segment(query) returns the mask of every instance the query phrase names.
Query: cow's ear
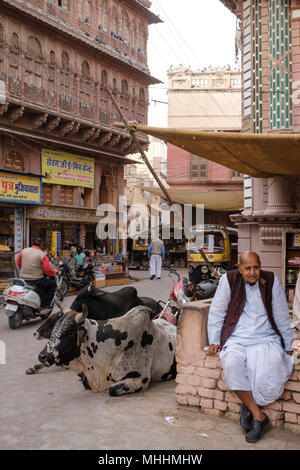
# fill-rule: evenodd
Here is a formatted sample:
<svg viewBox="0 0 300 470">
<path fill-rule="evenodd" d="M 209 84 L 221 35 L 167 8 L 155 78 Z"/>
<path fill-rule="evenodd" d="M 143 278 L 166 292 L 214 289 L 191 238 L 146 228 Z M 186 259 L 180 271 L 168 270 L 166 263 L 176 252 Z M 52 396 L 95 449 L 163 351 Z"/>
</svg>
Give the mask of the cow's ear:
<svg viewBox="0 0 300 470">
<path fill-rule="evenodd" d="M 75 322 L 78 324 L 84 323 L 85 320 L 88 316 L 88 309 L 86 305 L 87 304 L 82 304 L 82 313 L 77 313 L 75 317 Z"/>
<path fill-rule="evenodd" d="M 77 332 L 77 346 L 79 347 L 80 345 L 85 339 L 87 332 L 87 331 L 84 327 L 80 327 Z"/>
</svg>

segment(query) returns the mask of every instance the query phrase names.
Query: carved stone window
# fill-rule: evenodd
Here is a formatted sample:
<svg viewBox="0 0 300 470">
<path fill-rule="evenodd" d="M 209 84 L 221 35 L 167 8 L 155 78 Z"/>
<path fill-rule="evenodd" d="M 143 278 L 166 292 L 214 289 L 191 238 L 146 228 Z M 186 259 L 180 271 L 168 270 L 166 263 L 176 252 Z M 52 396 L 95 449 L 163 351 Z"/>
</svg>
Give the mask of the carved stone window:
<svg viewBox="0 0 300 470">
<path fill-rule="evenodd" d="M 65 90 L 69 93 L 70 83 L 70 73 L 69 56 L 67 52 L 63 50 L 62 55 L 62 64 L 60 76 L 61 77 L 60 81 L 60 85 L 62 89 L 62 93 L 64 89 Z"/>
<path fill-rule="evenodd" d="M 9 47 L 10 61 L 10 75 L 14 77 L 19 77 L 18 71 L 19 67 L 19 39 L 17 33 L 13 32 L 11 36 L 10 49 Z"/>
<path fill-rule="evenodd" d="M 50 51 L 49 57 L 48 72 L 48 82 L 49 86 L 48 87 L 50 91 L 55 91 L 55 80 L 56 72 L 55 74 L 56 68 L 55 53 L 54 51 Z"/>
<path fill-rule="evenodd" d="M 140 22 L 139 24 L 138 41 L 138 52 L 143 55 L 146 55 L 146 51 L 147 37 L 146 29 L 144 24 Z"/>
<path fill-rule="evenodd" d="M 128 109 L 128 103 L 129 99 L 128 92 L 128 84 L 126 80 L 124 79 L 122 80 L 121 89 L 120 104 L 120 108 L 125 110 L 126 112 Z"/>
<path fill-rule="evenodd" d="M 107 85 L 108 79 L 108 78 L 106 70 L 102 70 L 101 74 L 101 78 L 100 97 L 100 101 L 106 103 L 108 102 L 108 92 L 105 86 L 106 83 Z"/>
<path fill-rule="evenodd" d="M 88 102 L 90 102 L 91 92 L 91 84 L 90 67 L 87 61 L 83 61 L 81 68 L 80 89 L 80 95 L 82 100 Z"/>
<path fill-rule="evenodd" d="M 125 44 L 128 45 L 129 43 L 130 35 L 130 31 L 129 18 L 127 13 L 126 10 L 122 10 L 121 15 L 121 35 L 124 40 Z"/>
<path fill-rule="evenodd" d="M 132 24 L 131 42 L 131 46 L 133 50 L 134 53 L 137 48 L 137 25 L 135 21 L 133 21 Z"/>
<path fill-rule="evenodd" d="M 26 72 L 26 82 L 40 88 L 42 87 L 42 73 L 43 61 L 42 50 L 41 45 L 39 41 L 36 37 L 29 37 L 27 45 L 27 50 L 25 55 L 26 61 L 25 74 Z"/>
<path fill-rule="evenodd" d="M 118 33 L 119 28 L 118 25 L 118 16 L 116 7 L 114 6 L 112 9 L 112 30 L 114 33 Z"/>
<path fill-rule="evenodd" d="M 89 24 L 91 23 L 91 14 L 92 16 L 91 9 L 91 0 L 79 0 L 79 17 L 80 21 Z"/>
<path fill-rule="evenodd" d="M 144 88 L 140 88 L 139 92 L 138 109 L 138 121 L 143 123 L 144 121 L 145 123 L 146 107 L 145 92 Z"/>
<path fill-rule="evenodd" d="M 23 158 L 18 152 L 12 151 L 13 152 L 9 152 L 5 159 L 4 165 L 6 170 L 23 172 L 24 170 L 24 162 Z"/>
<path fill-rule="evenodd" d="M 108 32 L 109 26 L 109 15 L 108 0 L 100 0 L 99 11 L 99 26 L 100 30 L 105 31 L 103 32 Z"/>
</svg>

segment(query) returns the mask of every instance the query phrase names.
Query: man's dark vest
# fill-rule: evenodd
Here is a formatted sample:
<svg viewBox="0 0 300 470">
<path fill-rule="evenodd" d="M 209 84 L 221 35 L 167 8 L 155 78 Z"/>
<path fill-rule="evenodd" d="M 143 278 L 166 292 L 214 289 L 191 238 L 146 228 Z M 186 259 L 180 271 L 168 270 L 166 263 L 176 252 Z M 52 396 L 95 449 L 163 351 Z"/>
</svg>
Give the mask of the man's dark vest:
<svg viewBox="0 0 300 470">
<path fill-rule="evenodd" d="M 226 341 L 235 328 L 244 309 L 246 301 L 246 293 L 245 282 L 238 270 L 233 270 L 226 273 L 231 291 L 231 298 L 222 329 L 221 334 L 220 348 L 222 349 Z M 259 286 L 263 302 L 271 325 L 274 330 L 281 338 L 281 343 L 284 349 L 284 341 L 275 323 L 272 310 L 272 289 L 274 281 L 274 272 L 261 271 L 259 282 Z"/>
</svg>

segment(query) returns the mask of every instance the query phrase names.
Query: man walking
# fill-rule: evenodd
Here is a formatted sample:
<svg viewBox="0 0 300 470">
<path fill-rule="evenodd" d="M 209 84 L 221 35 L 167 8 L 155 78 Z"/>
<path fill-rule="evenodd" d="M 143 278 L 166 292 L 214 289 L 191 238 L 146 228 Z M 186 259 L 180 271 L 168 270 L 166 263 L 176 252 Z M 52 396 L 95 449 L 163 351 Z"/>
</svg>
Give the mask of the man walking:
<svg viewBox="0 0 300 470">
<path fill-rule="evenodd" d="M 162 259 L 164 259 L 165 255 L 165 249 L 163 241 L 158 238 L 160 237 L 156 236 L 152 241 L 148 249 L 148 257 L 150 260 L 150 278 L 152 281 L 155 277 L 160 280 L 161 274 Z"/>
<path fill-rule="evenodd" d="M 245 252 L 240 257 L 240 263 L 238 269 L 227 272 L 221 279 L 211 305 L 208 318 L 209 354 L 216 354 L 219 350 L 224 373 L 224 378 L 229 388 L 235 392 L 242 402 L 239 422 L 241 427 L 246 434 L 246 440 L 252 443 L 258 441 L 270 424 L 269 419 L 260 408 L 276 401 L 283 392 L 285 384 L 293 370 L 292 345 L 292 332 L 290 328 L 290 317 L 285 294 L 278 278 L 274 273 L 267 271 L 262 271 L 259 256 L 254 252 Z"/>
</svg>

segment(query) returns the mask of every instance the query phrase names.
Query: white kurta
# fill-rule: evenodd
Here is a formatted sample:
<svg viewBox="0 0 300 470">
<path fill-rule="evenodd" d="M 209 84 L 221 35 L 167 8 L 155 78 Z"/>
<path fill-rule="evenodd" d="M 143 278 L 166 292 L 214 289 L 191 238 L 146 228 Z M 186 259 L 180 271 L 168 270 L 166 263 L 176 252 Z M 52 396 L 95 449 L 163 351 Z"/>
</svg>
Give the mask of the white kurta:
<svg viewBox="0 0 300 470">
<path fill-rule="evenodd" d="M 287 355 L 281 345 L 280 337 L 274 331 L 268 319 L 266 310 L 263 303 L 259 287 L 259 281 L 252 286 L 246 283 L 246 301 L 244 309 L 234 330 L 227 340 L 221 352 L 220 357 L 224 371 L 224 379 L 231 390 L 251 390 L 257 404 L 263 406 L 273 402 L 283 393 L 284 385 L 293 369 L 293 361 L 292 356 Z M 220 337 L 222 328 L 231 296 L 227 275 L 223 275 L 221 279 L 217 290 L 212 302 L 208 319 L 208 335 L 210 344 L 220 344 Z M 272 293 L 272 309 L 275 322 L 284 340 L 286 351 L 292 351 L 292 332 L 290 328 L 290 319 L 289 312 L 284 291 L 277 276 L 275 276 Z"/>
</svg>

